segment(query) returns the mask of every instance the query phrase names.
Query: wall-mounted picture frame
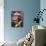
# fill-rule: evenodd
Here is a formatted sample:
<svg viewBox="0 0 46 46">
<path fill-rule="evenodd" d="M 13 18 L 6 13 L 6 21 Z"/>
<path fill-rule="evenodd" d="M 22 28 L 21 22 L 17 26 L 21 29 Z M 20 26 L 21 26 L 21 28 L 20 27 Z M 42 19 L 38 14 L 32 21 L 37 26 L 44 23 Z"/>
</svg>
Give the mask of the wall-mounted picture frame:
<svg viewBox="0 0 46 46">
<path fill-rule="evenodd" d="M 23 25 L 24 13 L 23 11 L 12 11 L 11 14 L 11 27 L 23 27 Z"/>
</svg>

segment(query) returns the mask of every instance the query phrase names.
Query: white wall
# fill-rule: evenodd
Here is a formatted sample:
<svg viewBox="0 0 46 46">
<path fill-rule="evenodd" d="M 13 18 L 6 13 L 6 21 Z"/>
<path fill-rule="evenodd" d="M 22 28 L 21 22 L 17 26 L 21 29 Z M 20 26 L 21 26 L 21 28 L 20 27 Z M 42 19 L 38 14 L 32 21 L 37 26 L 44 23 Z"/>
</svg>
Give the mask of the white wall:
<svg viewBox="0 0 46 46">
<path fill-rule="evenodd" d="M 46 0 L 40 0 L 40 7 L 41 11 L 44 9 L 46 9 Z M 40 24 L 44 26 L 46 26 L 46 11 L 44 11 L 43 14 L 43 21 L 44 22 L 40 21 L 41 23 Z"/>
<path fill-rule="evenodd" d="M 1 0 L 0 1 L 0 42 L 3 42 L 4 40 L 4 7 L 3 9 L 4 3 L 3 2 L 5 1 Z"/>
</svg>

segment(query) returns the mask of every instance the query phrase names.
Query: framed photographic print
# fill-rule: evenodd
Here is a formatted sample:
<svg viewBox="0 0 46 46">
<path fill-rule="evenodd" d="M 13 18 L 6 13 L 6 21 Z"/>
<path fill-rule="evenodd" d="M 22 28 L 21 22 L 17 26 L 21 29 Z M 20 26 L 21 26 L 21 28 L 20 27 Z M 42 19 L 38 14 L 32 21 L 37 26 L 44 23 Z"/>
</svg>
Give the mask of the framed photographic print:
<svg viewBox="0 0 46 46">
<path fill-rule="evenodd" d="M 12 11 L 11 14 L 11 27 L 23 27 L 23 19 L 24 15 L 23 11 Z"/>
</svg>

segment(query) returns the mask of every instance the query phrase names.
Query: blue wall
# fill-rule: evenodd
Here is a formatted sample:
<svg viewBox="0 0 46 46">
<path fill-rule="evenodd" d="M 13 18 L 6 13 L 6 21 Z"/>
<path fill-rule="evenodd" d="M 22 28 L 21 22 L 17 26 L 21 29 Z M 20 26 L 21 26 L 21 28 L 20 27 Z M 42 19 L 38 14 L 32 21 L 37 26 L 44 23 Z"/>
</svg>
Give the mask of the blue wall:
<svg viewBox="0 0 46 46">
<path fill-rule="evenodd" d="M 5 19 L 4 24 L 4 31 L 5 35 L 4 33 L 5 37 L 5 40 L 10 41 L 17 41 L 21 38 L 23 37 L 31 30 L 33 18 L 37 15 L 34 13 L 38 10 L 39 12 L 40 6 L 40 0 L 4 0 L 4 6 L 5 4 L 4 11 L 4 21 Z M 12 28 L 11 25 L 11 11 L 13 10 L 17 11 L 16 10 L 24 11 L 24 27 L 22 28 Z"/>
</svg>

